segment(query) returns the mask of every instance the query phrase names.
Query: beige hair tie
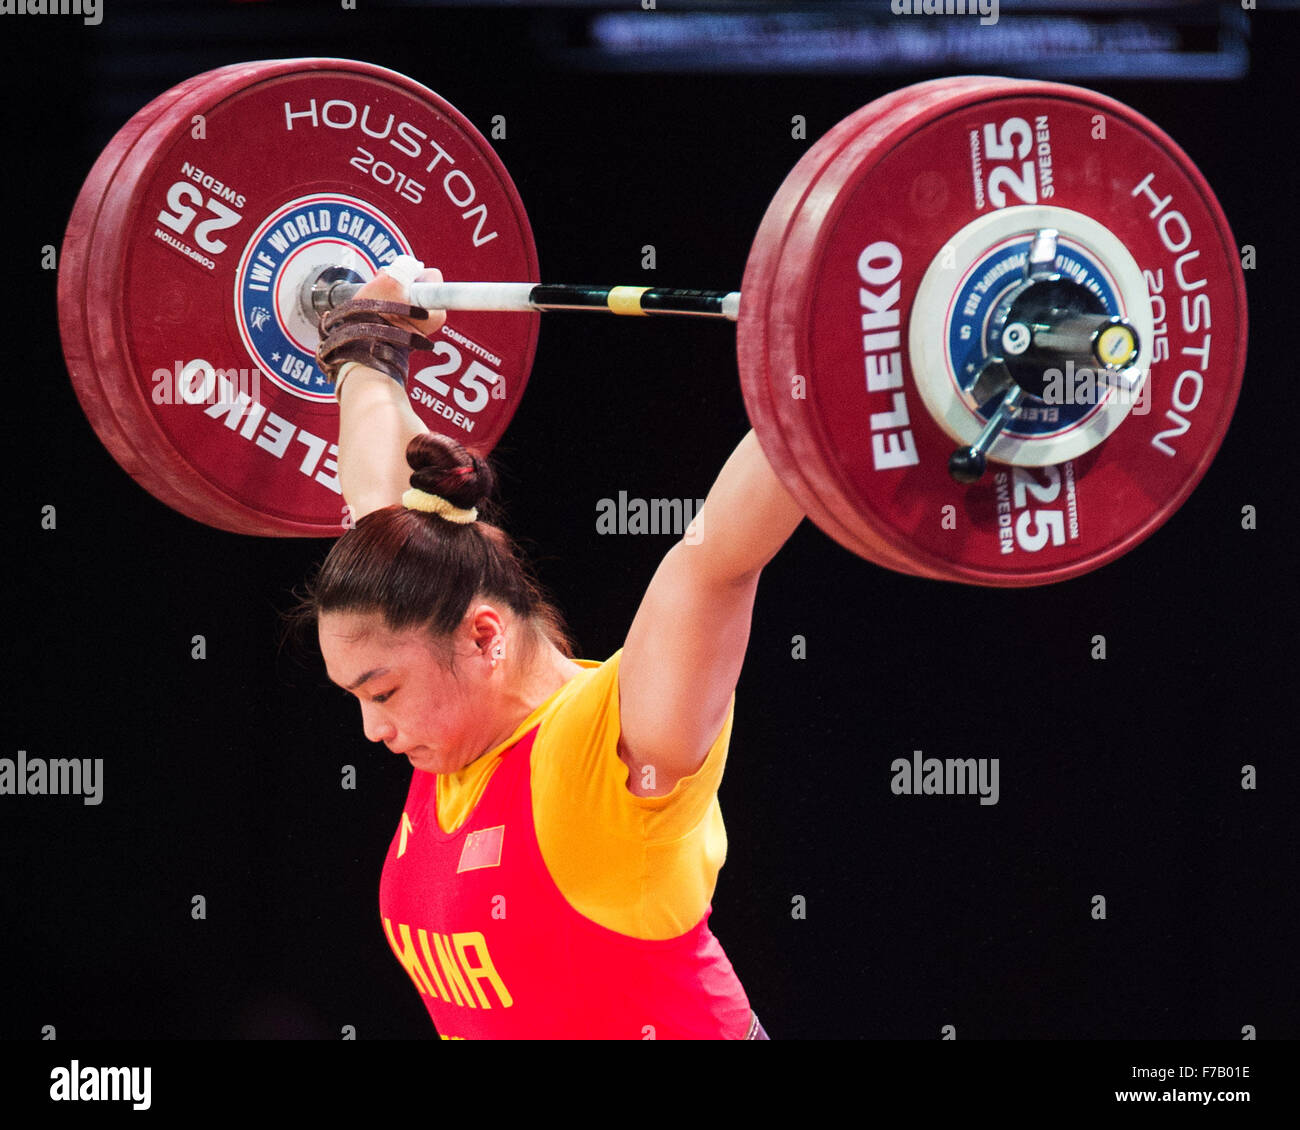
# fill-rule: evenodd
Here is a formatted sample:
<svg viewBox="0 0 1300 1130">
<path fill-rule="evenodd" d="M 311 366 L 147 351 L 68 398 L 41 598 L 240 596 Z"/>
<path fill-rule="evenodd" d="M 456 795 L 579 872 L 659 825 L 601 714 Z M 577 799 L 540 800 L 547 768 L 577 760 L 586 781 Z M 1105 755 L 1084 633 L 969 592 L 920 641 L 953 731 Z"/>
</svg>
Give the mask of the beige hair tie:
<svg viewBox="0 0 1300 1130">
<path fill-rule="evenodd" d="M 449 521 L 458 524 L 467 524 L 476 521 L 478 515 L 477 508 L 464 509 L 458 508 L 445 499 L 414 488 L 407 490 L 402 496 L 401 501 L 403 506 L 409 509 L 436 514 Z"/>
</svg>

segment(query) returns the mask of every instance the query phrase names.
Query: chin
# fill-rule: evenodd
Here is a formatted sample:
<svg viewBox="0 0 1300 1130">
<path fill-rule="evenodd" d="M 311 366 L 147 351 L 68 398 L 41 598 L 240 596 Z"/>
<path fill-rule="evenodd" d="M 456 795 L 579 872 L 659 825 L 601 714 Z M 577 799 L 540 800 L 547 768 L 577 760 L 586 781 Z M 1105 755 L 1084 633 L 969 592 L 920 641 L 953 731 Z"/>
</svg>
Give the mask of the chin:
<svg viewBox="0 0 1300 1130">
<path fill-rule="evenodd" d="M 406 755 L 413 768 L 426 772 L 437 773 L 448 773 L 453 772 L 462 767 L 451 760 L 447 755 L 421 748 L 410 752 Z"/>
</svg>

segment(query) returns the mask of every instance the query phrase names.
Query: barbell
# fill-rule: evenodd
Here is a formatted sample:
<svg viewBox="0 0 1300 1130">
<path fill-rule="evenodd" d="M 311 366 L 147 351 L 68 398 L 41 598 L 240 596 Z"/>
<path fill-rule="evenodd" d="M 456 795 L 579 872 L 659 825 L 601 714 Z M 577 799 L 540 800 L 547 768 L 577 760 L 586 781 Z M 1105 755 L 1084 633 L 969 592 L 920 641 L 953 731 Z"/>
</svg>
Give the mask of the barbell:
<svg viewBox="0 0 1300 1130">
<path fill-rule="evenodd" d="M 437 265 L 448 283 L 415 285 L 413 302 L 450 313 L 431 350 L 413 354 L 407 389 L 417 416 L 484 455 L 499 441 L 527 386 L 543 310 L 603 310 L 626 315 L 733 319 L 745 406 L 770 464 L 815 523 L 848 550 L 902 573 L 982 585 L 1025 586 L 1060 581 L 1099 567 L 1133 548 L 1173 515 L 1204 475 L 1230 423 L 1245 366 L 1246 310 L 1243 275 L 1227 220 L 1202 175 L 1171 139 L 1127 106 L 1078 86 L 978 76 L 936 80 L 897 90 L 850 115 L 809 148 L 766 208 L 737 292 L 541 284 L 531 228 L 513 182 L 486 140 L 452 105 L 408 77 L 368 64 L 335 58 L 244 63 L 197 75 L 153 100 L 112 138 L 79 192 L 63 242 L 58 297 L 63 348 L 76 393 L 98 436 L 121 466 L 157 498 L 189 517 L 228 531 L 267 536 L 337 536 L 348 524 L 337 480 L 337 405 L 315 358 L 317 318 L 402 254 Z"/>
</svg>

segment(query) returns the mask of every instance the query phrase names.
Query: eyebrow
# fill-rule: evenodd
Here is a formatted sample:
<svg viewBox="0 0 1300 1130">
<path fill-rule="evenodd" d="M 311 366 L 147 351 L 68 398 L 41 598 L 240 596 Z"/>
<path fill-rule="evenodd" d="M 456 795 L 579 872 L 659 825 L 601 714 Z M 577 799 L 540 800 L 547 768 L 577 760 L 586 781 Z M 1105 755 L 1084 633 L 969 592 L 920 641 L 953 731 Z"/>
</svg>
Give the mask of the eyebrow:
<svg viewBox="0 0 1300 1130">
<path fill-rule="evenodd" d="M 382 667 L 369 670 L 361 676 L 355 682 L 343 688 L 349 692 L 356 689 L 365 683 L 370 679 L 381 674 L 387 673 L 389 669 L 386 667 Z"/>
</svg>

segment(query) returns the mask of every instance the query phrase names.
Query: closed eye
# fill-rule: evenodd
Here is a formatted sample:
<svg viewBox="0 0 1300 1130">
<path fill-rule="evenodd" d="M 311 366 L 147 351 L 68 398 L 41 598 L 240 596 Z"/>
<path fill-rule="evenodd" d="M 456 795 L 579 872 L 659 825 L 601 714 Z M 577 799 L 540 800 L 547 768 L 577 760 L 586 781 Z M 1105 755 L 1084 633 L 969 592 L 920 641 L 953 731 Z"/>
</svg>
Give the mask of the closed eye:
<svg viewBox="0 0 1300 1130">
<path fill-rule="evenodd" d="M 377 704 L 383 704 L 390 700 L 392 696 L 396 693 L 396 687 L 395 689 L 372 697 L 371 701 Z"/>
</svg>

